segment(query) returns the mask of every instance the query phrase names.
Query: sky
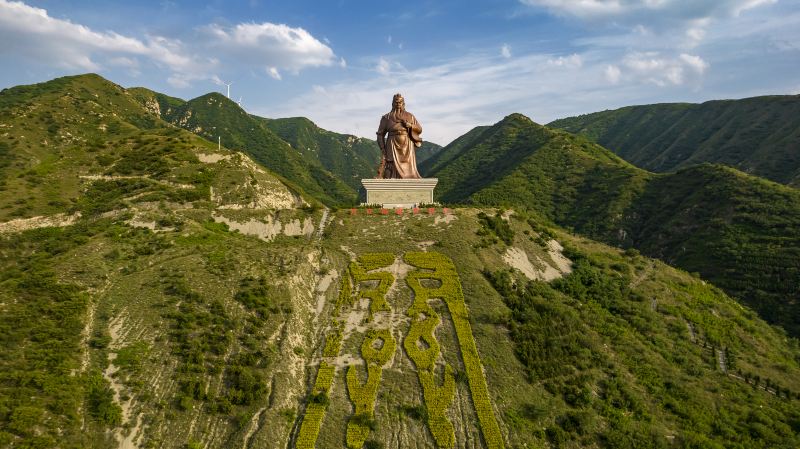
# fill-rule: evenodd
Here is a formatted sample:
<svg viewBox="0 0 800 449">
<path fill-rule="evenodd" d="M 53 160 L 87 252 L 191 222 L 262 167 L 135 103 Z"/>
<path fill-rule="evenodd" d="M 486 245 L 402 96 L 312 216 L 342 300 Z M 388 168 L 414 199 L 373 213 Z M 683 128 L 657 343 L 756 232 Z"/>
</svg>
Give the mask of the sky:
<svg viewBox="0 0 800 449">
<path fill-rule="evenodd" d="M 93 72 L 125 87 L 141 86 L 187 100 L 215 90 L 224 93 L 229 82 L 231 98 L 250 113 L 270 118 L 306 116 L 325 129 L 373 138 L 381 115 L 389 111 L 393 93 L 403 93 L 408 110 L 423 124 L 423 138 L 443 145 L 478 125 L 490 125 L 517 111 L 544 125 L 558 118 L 636 104 L 701 101 L 775 94 L 800 94 L 800 0 L 461 0 L 386 2 L 338 0 L 320 1 L 228 1 L 0 0 L 0 88 L 46 81 L 60 76 Z"/>
</svg>

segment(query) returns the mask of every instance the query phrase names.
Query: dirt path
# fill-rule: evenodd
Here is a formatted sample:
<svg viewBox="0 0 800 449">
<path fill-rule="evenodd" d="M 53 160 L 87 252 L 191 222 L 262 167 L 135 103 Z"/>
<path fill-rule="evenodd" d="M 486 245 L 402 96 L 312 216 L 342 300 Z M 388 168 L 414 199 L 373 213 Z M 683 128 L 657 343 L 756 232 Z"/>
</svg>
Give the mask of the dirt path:
<svg viewBox="0 0 800 449">
<path fill-rule="evenodd" d="M 325 228 L 327 224 L 329 214 L 329 210 L 326 206 L 323 211 L 323 212 L 318 229 L 317 236 L 317 240 L 321 240 L 323 236 Z"/>
<path fill-rule="evenodd" d="M 690 340 L 693 342 L 696 342 L 696 335 L 694 327 L 689 321 L 686 321 L 687 328 L 689 332 L 690 336 Z"/>
<path fill-rule="evenodd" d="M 654 268 L 654 262 L 651 260 L 641 273 L 632 280 L 629 286 L 630 289 L 634 289 L 639 285 L 651 274 Z"/>
<path fill-rule="evenodd" d="M 82 175 L 78 178 L 89 180 L 120 180 L 143 179 L 167 186 L 186 190 L 195 189 L 194 185 L 176 183 L 152 178 L 145 175 L 132 175 L 128 176 L 116 175 L 112 176 L 108 175 Z"/>
<path fill-rule="evenodd" d="M 727 374 L 728 370 L 727 369 L 727 362 L 726 351 L 723 349 L 718 349 L 716 350 L 719 367 L 722 372 Z"/>
</svg>

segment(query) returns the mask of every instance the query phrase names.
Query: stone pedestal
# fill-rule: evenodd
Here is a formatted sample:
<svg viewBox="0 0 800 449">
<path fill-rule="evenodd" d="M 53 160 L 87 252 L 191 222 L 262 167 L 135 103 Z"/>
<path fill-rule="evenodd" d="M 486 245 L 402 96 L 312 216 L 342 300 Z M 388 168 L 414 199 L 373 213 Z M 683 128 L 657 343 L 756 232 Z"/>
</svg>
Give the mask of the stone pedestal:
<svg viewBox="0 0 800 449">
<path fill-rule="evenodd" d="M 420 179 L 362 179 L 362 184 L 366 192 L 366 197 L 365 204 L 379 204 L 387 208 L 395 208 L 399 207 L 410 208 L 420 204 L 429 204 L 434 203 L 433 191 L 438 181 L 436 178 L 422 178 Z"/>
</svg>

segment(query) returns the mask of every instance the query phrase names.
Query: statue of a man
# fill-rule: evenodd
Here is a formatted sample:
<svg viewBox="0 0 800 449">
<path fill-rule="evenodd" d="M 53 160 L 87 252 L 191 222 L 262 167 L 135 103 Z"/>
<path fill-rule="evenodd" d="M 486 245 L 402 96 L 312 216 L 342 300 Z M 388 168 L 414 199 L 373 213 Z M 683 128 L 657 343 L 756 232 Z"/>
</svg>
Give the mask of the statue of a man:
<svg viewBox="0 0 800 449">
<path fill-rule="evenodd" d="M 382 153 L 381 163 L 377 173 L 378 178 L 389 179 L 393 178 L 410 179 L 420 178 L 417 168 L 415 154 L 416 148 L 420 147 L 422 143 L 420 136 L 422 129 L 413 114 L 405 110 L 404 97 L 400 93 L 393 95 L 392 110 L 381 118 L 379 128 L 377 132 L 377 141 Z"/>
</svg>

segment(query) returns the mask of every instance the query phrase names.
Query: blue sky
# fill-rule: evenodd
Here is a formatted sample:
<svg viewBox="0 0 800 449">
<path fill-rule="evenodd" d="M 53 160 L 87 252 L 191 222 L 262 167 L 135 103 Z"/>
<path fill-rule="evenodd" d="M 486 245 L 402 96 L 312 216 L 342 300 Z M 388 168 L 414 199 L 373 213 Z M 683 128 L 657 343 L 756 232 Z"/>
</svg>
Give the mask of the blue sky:
<svg viewBox="0 0 800 449">
<path fill-rule="evenodd" d="M 222 82 L 231 82 L 231 96 L 249 112 L 268 117 L 307 116 L 324 128 L 371 138 L 382 114 L 389 110 L 393 92 L 403 92 L 409 110 L 422 122 L 425 138 L 443 145 L 475 126 L 493 123 L 513 112 L 523 113 L 541 124 L 562 117 L 628 105 L 661 102 L 690 102 L 771 94 L 800 94 L 800 3 L 796 0 L 545 0 L 406 1 L 390 7 L 379 2 L 331 1 L 98 1 L 57 0 L 15 2 L 0 0 L 0 87 L 34 83 L 69 74 L 96 72 L 125 87 L 142 86 L 187 100 L 210 91 L 225 91 Z"/>
</svg>

